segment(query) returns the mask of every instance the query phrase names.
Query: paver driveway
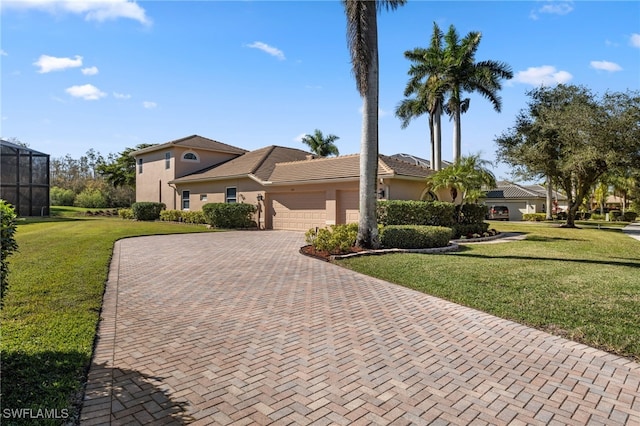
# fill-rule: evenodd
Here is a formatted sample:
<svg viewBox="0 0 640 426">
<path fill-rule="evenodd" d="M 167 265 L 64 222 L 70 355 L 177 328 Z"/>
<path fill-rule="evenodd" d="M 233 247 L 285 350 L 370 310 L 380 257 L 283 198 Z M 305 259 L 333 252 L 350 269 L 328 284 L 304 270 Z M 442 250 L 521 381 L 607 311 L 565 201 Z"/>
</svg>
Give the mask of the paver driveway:
<svg viewBox="0 0 640 426">
<path fill-rule="evenodd" d="M 640 365 L 567 340 L 297 254 L 304 238 L 300 232 L 256 231 L 145 237 L 123 240 L 116 244 L 93 363 L 90 371 L 82 413 L 82 424 L 405 424 L 640 424 Z"/>
</svg>

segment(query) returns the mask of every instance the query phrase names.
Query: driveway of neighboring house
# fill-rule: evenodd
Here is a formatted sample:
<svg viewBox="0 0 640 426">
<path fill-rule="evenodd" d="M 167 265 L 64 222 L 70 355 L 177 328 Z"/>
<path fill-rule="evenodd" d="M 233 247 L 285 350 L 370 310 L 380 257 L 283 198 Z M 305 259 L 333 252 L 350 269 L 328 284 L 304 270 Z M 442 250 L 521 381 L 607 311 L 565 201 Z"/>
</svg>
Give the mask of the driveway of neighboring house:
<svg viewBox="0 0 640 426">
<path fill-rule="evenodd" d="M 636 222 L 628 225 L 624 228 L 623 227 L 623 232 L 631 237 L 636 239 L 640 241 L 640 222 Z"/>
<path fill-rule="evenodd" d="M 246 231 L 146 237 L 121 240 L 116 244 L 105 296 L 96 348 L 87 383 L 81 418 L 82 425 L 127 424 L 261 424 L 417 424 L 536 424 L 541 425 L 640 424 L 640 364 L 512 322 L 300 255 L 297 250 L 303 243 L 303 233 L 282 231 Z"/>
</svg>

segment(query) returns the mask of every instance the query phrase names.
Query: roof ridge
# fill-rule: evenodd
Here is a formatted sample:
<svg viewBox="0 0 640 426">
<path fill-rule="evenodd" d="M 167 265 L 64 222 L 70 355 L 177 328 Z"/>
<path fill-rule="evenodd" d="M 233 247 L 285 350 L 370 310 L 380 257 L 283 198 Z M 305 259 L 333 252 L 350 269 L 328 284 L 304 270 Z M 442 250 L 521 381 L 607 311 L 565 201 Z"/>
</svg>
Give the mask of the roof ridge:
<svg viewBox="0 0 640 426">
<path fill-rule="evenodd" d="M 251 169 L 249 173 L 251 174 L 255 174 L 255 173 L 264 163 L 271 153 L 275 150 L 276 146 L 275 145 L 271 145 L 267 147 L 264 148 L 268 148 L 265 154 L 263 154 L 261 159 L 254 168 Z M 255 150 L 258 151 L 260 150 Z"/>
</svg>

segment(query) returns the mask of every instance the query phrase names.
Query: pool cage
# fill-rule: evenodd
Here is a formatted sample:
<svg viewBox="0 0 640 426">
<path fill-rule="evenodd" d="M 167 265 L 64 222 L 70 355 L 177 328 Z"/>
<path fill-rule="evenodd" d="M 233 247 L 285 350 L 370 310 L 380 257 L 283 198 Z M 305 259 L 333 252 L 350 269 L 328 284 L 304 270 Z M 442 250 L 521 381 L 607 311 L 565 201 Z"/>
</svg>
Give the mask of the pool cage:
<svg viewBox="0 0 640 426">
<path fill-rule="evenodd" d="M 50 155 L 0 139 L 0 198 L 13 205 L 17 214 L 21 216 L 49 216 L 50 187 Z"/>
</svg>

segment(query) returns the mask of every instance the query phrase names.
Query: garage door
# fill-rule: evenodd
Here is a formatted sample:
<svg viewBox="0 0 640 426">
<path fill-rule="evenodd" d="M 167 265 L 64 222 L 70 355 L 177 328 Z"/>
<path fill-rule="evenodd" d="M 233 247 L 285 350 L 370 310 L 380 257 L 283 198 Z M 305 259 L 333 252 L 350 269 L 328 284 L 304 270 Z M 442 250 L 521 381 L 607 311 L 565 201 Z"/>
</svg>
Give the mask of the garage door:
<svg viewBox="0 0 640 426">
<path fill-rule="evenodd" d="M 325 227 L 326 213 L 326 209 L 325 192 L 311 192 L 307 193 L 298 193 L 272 194 L 272 223 L 273 229 L 294 230 L 306 230 L 317 227 Z"/>
<path fill-rule="evenodd" d="M 337 220 L 337 224 L 356 223 L 359 219 L 359 202 L 358 191 L 343 191 L 337 191 L 337 211 L 338 209 Z"/>
</svg>

